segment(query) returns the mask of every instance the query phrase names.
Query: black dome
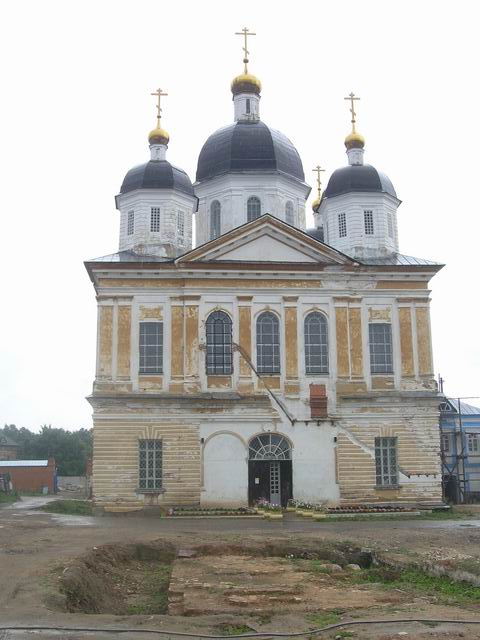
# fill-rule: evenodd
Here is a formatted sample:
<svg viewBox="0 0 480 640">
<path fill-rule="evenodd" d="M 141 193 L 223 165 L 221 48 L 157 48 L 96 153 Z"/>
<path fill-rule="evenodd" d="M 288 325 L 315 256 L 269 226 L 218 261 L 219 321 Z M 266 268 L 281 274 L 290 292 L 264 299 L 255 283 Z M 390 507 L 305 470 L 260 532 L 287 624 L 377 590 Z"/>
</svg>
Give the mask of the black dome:
<svg viewBox="0 0 480 640">
<path fill-rule="evenodd" d="M 171 165 L 167 160 L 152 160 L 142 165 L 137 166 L 128 171 L 123 181 L 120 191 L 121 194 L 138 189 L 174 189 L 185 193 L 192 196 L 194 195 L 193 187 L 189 177 L 183 170 Z"/>
<path fill-rule="evenodd" d="M 334 171 L 329 180 L 327 187 L 324 192 L 324 197 L 327 198 L 351 192 L 383 192 L 395 197 L 397 197 L 392 183 L 388 177 L 370 165 L 355 165 L 341 168 Z"/>
<path fill-rule="evenodd" d="M 196 180 L 200 181 L 230 172 L 247 170 L 252 171 L 279 171 L 304 182 L 304 173 L 302 164 L 299 154 L 291 142 L 280 132 L 270 128 L 261 121 L 239 121 L 215 131 L 206 141 L 200 153 L 198 161 Z"/>
</svg>

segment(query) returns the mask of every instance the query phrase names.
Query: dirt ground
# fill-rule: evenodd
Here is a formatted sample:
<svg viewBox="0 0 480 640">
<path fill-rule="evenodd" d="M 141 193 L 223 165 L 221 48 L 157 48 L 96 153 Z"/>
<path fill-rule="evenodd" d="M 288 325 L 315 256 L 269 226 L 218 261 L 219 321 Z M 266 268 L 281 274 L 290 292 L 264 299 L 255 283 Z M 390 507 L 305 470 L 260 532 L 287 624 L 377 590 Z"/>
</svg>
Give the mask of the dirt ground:
<svg viewBox="0 0 480 640">
<path fill-rule="evenodd" d="M 312 522 L 289 514 L 283 522 L 270 522 L 255 518 L 238 519 L 198 518 L 93 517 L 57 515 L 34 510 L 46 498 L 29 498 L 20 503 L 0 508 L 0 628 L 36 625 L 93 628 L 95 632 L 75 631 L 43 632 L 38 638 L 111 638 L 117 636 L 102 631 L 101 627 L 137 629 L 134 634 L 120 634 L 127 639 L 160 637 L 141 632 L 146 629 L 190 632 L 194 634 L 230 635 L 251 630 L 268 634 L 306 632 L 325 625 L 330 611 L 333 621 L 427 618 L 480 620 L 480 604 L 474 602 L 453 606 L 435 597 L 413 596 L 400 589 L 386 591 L 375 585 L 357 585 L 349 579 L 347 569 L 326 570 L 313 565 L 308 553 L 322 545 L 342 545 L 374 552 L 397 562 L 425 564 L 453 572 L 470 571 L 480 576 L 480 520 L 412 521 Z M 167 613 L 144 613 L 141 606 L 120 609 L 113 613 L 85 613 L 65 609 L 65 598 L 59 596 L 59 580 L 81 558 L 89 558 L 91 574 L 101 580 L 101 564 L 90 559 L 100 557 L 104 544 L 114 548 L 142 544 L 167 545 L 177 557 L 161 579 L 172 577 Z M 378 625 L 345 627 L 327 632 L 317 637 L 387 640 L 404 637 L 417 640 L 456 638 L 480 639 L 480 625 L 427 624 L 386 622 Z M 113 581 L 113 588 L 125 589 L 134 603 L 138 586 L 145 582 L 147 573 L 135 578 L 135 566 L 131 565 L 132 573 L 129 579 Z M 0 640 L 31 637 L 31 632 L 16 630 L 0 631 Z M 307 550 L 307 557 L 290 557 L 289 549 Z M 263 558 L 263 550 L 278 548 L 273 557 Z"/>
</svg>

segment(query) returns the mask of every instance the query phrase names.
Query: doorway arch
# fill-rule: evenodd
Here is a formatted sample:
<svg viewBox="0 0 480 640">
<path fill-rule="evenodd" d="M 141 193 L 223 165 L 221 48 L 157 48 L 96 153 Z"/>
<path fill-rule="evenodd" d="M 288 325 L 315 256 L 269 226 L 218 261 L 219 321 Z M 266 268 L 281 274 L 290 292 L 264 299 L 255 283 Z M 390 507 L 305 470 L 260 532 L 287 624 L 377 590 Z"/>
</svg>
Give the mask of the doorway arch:
<svg viewBox="0 0 480 640">
<path fill-rule="evenodd" d="M 252 504 L 259 500 L 265 500 L 277 506 L 286 507 L 288 501 L 292 496 L 292 446 L 290 441 L 283 435 L 276 433 L 262 433 L 251 438 L 249 442 L 249 503 Z"/>
</svg>

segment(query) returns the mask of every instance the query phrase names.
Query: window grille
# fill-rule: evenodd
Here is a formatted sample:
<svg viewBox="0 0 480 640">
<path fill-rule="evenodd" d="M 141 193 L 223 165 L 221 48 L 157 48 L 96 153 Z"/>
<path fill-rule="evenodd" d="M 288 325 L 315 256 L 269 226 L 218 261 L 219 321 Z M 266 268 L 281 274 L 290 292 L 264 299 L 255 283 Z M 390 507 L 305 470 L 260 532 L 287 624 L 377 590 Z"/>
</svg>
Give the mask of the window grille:
<svg viewBox="0 0 480 640">
<path fill-rule="evenodd" d="M 339 237 L 346 237 L 347 235 L 346 213 L 341 213 L 339 214 L 338 215 L 338 229 Z"/>
<path fill-rule="evenodd" d="M 140 322 L 139 351 L 139 374 L 161 374 L 163 371 L 163 322 Z"/>
<path fill-rule="evenodd" d="M 398 486 L 398 481 L 397 445 L 397 437 L 376 437 L 375 442 L 376 482 L 377 486 Z"/>
<path fill-rule="evenodd" d="M 393 230 L 393 221 L 392 214 L 391 214 L 387 212 L 387 221 L 388 235 L 393 238 L 394 235 Z"/>
<path fill-rule="evenodd" d="M 133 235 L 134 233 L 134 211 L 130 211 L 128 212 L 127 221 L 127 235 Z"/>
<path fill-rule="evenodd" d="M 249 448 L 249 460 L 291 460 L 291 445 L 285 437 L 275 434 L 268 433 L 270 434 L 263 434 L 255 437 L 250 441 Z"/>
<path fill-rule="evenodd" d="M 183 211 L 178 211 L 177 214 L 177 233 L 179 237 L 179 238 L 183 238 L 185 233 L 185 215 Z"/>
<path fill-rule="evenodd" d="M 371 210 L 365 210 L 364 213 L 364 221 L 365 235 L 373 235 L 374 233 L 373 211 Z"/>
<path fill-rule="evenodd" d="M 288 201 L 285 206 L 285 221 L 289 224 L 293 226 L 294 224 L 294 209 L 292 201 Z"/>
<path fill-rule="evenodd" d="M 210 238 L 211 240 L 215 239 L 221 235 L 221 206 L 220 201 L 216 200 L 211 203 L 210 210 Z"/>
<path fill-rule="evenodd" d="M 259 197 L 253 196 L 248 199 L 247 204 L 247 221 L 249 222 L 255 219 L 260 217 L 261 213 L 261 203 Z"/>
<path fill-rule="evenodd" d="M 306 316 L 304 323 L 305 362 L 306 374 L 324 374 L 328 373 L 328 332 L 327 321 L 324 315 L 318 312 L 312 312 Z"/>
<path fill-rule="evenodd" d="M 151 207 L 150 226 L 150 231 L 156 233 L 160 231 L 160 208 L 158 207 Z"/>
<path fill-rule="evenodd" d="M 139 440 L 139 489 L 153 490 L 162 488 L 162 441 L 158 439 L 151 439 L 147 440 Z"/>
<path fill-rule="evenodd" d="M 475 433 L 468 433 L 467 436 L 468 449 L 468 453 L 473 455 L 477 455 L 480 453 L 479 438 L 479 434 Z"/>
<path fill-rule="evenodd" d="M 232 322 L 229 316 L 225 312 L 217 311 L 210 314 L 206 323 L 206 338 L 207 342 L 206 365 L 207 375 L 231 375 L 233 370 L 232 363 Z"/>
<path fill-rule="evenodd" d="M 450 453 L 450 434 L 441 434 L 441 448 L 442 452 L 446 454 Z"/>
<path fill-rule="evenodd" d="M 264 312 L 258 317 L 256 325 L 257 351 L 257 369 L 259 373 L 268 374 L 280 374 L 280 350 L 279 327 L 279 321 L 276 315 L 270 312 Z"/>
<path fill-rule="evenodd" d="M 393 373 L 392 344 L 391 324 L 387 323 L 369 323 L 369 330 L 370 365 L 372 374 L 389 374 Z"/>
<path fill-rule="evenodd" d="M 249 114 L 250 114 L 251 111 L 250 106 L 250 99 L 247 98 L 246 101 L 246 113 Z"/>
</svg>

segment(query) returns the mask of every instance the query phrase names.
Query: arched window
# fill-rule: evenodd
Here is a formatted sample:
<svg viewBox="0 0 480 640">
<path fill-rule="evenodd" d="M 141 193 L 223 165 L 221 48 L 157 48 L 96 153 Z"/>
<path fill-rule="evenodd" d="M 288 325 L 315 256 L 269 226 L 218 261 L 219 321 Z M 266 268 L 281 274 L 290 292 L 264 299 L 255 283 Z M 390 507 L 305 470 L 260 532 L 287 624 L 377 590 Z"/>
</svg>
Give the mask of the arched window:
<svg viewBox="0 0 480 640">
<path fill-rule="evenodd" d="M 249 460 L 291 460 L 291 446 L 286 438 L 277 434 L 269 433 L 257 436 L 252 439 L 249 444 Z"/>
<path fill-rule="evenodd" d="M 247 221 L 249 222 L 256 219 L 260 217 L 261 213 L 261 203 L 259 197 L 253 196 L 248 199 L 247 204 Z"/>
<path fill-rule="evenodd" d="M 305 360 L 306 374 L 324 374 L 328 373 L 328 330 L 327 321 L 324 315 L 318 312 L 312 312 L 307 315 L 304 322 Z"/>
<path fill-rule="evenodd" d="M 217 311 L 210 314 L 206 322 L 206 339 L 207 343 L 206 364 L 207 375 L 230 375 L 232 372 L 232 322 L 229 316 L 223 311 Z"/>
<path fill-rule="evenodd" d="M 293 203 L 290 201 L 288 201 L 285 206 L 285 221 L 289 224 L 293 226 L 294 224 L 294 212 Z"/>
<path fill-rule="evenodd" d="M 221 205 L 218 200 L 214 200 L 211 204 L 210 209 L 210 239 L 213 240 L 221 235 Z"/>
<path fill-rule="evenodd" d="M 259 373 L 270 374 L 280 374 L 280 354 L 279 321 L 277 316 L 270 312 L 265 312 L 258 316 L 256 327 L 257 349 L 257 369 Z"/>
</svg>

